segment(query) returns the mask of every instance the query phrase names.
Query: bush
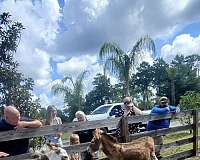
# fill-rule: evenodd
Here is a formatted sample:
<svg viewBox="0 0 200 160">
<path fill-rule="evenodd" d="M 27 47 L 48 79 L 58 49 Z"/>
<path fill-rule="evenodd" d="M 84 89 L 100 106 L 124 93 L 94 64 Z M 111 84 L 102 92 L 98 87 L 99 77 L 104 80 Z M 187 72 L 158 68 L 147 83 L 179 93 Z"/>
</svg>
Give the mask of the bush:
<svg viewBox="0 0 200 160">
<path fill-rule="evenodd" d="M 191 92 L 187 92 L 183 95 L 185 96 L 181 96 L 180 105 L 181 110 L 197 109 L 199 109 L 200 107 L 200 92 L 199 92 L 189 91 Z M 185 116 L 180 119 L 181 123 L 191 124 L 192 122 L 191 116 Z"/>
</svg>

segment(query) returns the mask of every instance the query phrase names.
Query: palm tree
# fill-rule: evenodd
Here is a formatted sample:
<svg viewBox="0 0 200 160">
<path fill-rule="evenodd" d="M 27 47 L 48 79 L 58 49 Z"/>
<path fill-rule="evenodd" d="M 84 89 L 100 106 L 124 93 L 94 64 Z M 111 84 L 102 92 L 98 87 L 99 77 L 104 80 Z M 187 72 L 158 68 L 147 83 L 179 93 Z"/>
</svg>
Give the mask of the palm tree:
<svg viewBox="0 0 200 160">
<path fill-rule="evenodd" d="M 99 53 L 100 60 L 105 61 L 104 65 L 107 70 L 111 73 L 117 76 L 120 81 L 123 82 L 123 87 L 125 97 L 130 95 L 129 88 L 129 84 L 131 73 L 133 73 L 138 65 L 138 61 L 136 60 L 142 60 L 144 54 L 148 51 L 154 56 L 155 56 L 155 46 L 154 42 L 149 36 L 145 36 L 145 37 L 140 38 L 133 47 L 133 48 L 130 53 L 124 51 L 115 43 L 105 42 L 102 46 Z"/>
<path fill-rule="evenodd" d="M 72 120 L 76 111 L 79 110 L 83 110 L 84 99 L 83 96 L 83 81 L 86 75 L 87 72 L 88 74 L 88 71 L 82 71 L 78 76 L 75 81 L 73 80 L 71 76 L 67 76 L 63 78 L 61 82 L 56 84 L 51 87 L 53 88 L 51 88 L 54 95 L 58 95 L 60 94 L 64 95 L 64 103 L 68 105 L 69 107 L 68 111 L 69 113 L 69 119 Z M 68 81 L 72 84 L 69 87 L 69 83 L 65 83 Z"/>
</svg>

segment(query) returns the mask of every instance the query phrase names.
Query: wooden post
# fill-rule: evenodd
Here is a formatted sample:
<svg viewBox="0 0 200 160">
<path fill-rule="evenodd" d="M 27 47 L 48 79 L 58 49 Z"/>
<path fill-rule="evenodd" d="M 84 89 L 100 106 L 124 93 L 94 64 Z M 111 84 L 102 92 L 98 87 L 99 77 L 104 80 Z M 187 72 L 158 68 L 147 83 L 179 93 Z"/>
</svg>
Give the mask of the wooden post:
<svg viewBox="0 0 200 160">
<path fill-rule="evenodd" d="M 198 110 L 193 110 L 193 155 L 196 156 L 198 155 Z"/>
<path fill-rule="evenodd" d="M 125 117 L 123 116 L 120 121 L 120 131 L 122 139 L 122 142 L 125 143 L 129 141 L 129 135 L 128 124 L 127 117 Z"/>
</svg>

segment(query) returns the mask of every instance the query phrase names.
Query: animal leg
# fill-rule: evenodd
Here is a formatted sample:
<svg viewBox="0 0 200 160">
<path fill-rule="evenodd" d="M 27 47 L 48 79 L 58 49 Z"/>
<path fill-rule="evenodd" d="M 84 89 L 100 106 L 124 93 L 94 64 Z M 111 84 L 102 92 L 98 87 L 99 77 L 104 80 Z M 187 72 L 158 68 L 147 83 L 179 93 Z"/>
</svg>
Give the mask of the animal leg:
<svg viewBox="0 0 200 160">
<path fill-rule="evenodd" d="M 151 159 L 152 160 L 158 160 L 158 159 L 155 154 L 152 154 Z"/>
</svg>

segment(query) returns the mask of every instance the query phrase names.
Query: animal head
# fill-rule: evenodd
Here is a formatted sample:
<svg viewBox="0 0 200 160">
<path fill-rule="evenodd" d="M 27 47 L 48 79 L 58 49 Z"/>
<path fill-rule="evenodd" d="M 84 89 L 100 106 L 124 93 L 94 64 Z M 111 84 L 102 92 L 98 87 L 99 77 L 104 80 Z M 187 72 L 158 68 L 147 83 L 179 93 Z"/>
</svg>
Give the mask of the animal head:
<svg viewBox="0 0 200 160">
<path fill-rule="evenodd" d="M 88 150 L 92 153 L 97 151 L 98 149 L 99 151 L 101 139 L 101 135 L 103 132 L 101 129 L 97 128 L 93 133 L 93 139 L 92 139 L 88 149 L 90 149 Z"/>
<path fill-rule="evenodd" d="M 33 158 L 35 158 L 37 160 L 69 160 L 69 157 L 66 151 L 62 148 L 54 144 L 50 143 L 49 144 L 45 144 L 43 147 L 38 150 L 36 150 L 33 154 Z"/>
</svg>

